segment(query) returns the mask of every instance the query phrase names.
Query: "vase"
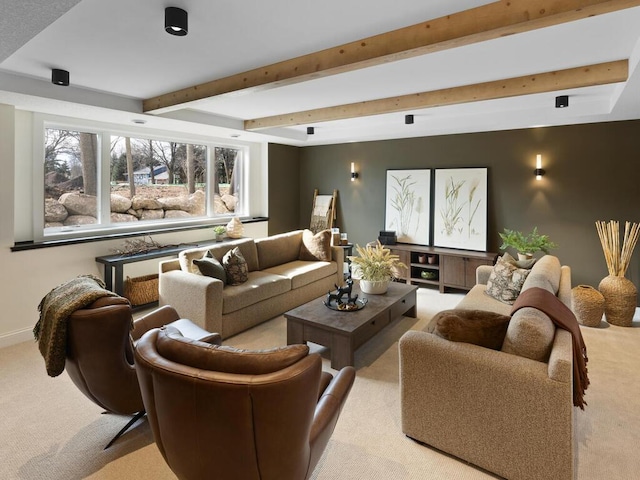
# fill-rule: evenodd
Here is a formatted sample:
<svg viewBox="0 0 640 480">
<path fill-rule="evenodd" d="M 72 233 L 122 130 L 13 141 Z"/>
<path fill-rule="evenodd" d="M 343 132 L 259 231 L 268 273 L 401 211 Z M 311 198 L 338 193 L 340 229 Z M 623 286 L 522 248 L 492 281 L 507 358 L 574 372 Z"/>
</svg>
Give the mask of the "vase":
<svg viewBox="0 0 640 480">
<path fill-rule="evenodd" d="M 533 258 L 533 255 L 529 253 L 522 253 L 518 252 L 518 260 L 521 261 L 529 260 Z"/>
<path fill-rule="evenodd" d="M 389 280 L 373 281 L 364 280 L 360 279 L 360 289 L 363 293 L 372 294 L 383 294 L 387 292 Z"/>
<path fill-rule="evenodd" d="M 572 289 L 571 308 L 575 315 L 578 322 L 582 325 L 592 327 L 596 327 L 600 325 L 605 309 L 605 300 L 603 294 L 591 286 L 585 285 L 578 285 Z"/>
<path fill-rule="evenodd" d="M 241 222 L 237 217 L 233 217 L 227 225 L 226 230 L 227 236 L 231 238 L 241 238 L 244 233 L 244 227 Z"/>
<path fill-rule="evenodd" d="M 637 302 L 637 289 L 631 281 L 622 276 L 609 275 L 601 281 L 598 288 L 604 297 L 605 303 L 604 309 L 606 321 L 613 325 L 628 327 L 632 326 L 633 317 L 635 313 Z"/>
</svg>

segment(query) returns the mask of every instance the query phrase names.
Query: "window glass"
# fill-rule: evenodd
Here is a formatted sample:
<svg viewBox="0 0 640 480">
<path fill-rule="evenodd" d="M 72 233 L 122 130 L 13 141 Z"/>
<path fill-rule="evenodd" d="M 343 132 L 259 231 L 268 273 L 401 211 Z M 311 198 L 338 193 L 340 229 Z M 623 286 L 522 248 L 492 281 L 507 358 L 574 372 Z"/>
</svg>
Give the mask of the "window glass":
<svg viewBox="0 0 640 480">
<path fill-rule="evenodd" d="M 180 219 L 206 216 L 206 196 L 207 148 L 202 145 L 117 136 L 111 136 L 110 191 L 110 222 L 114 223 L 171 219 Z"/>
<path fill-rule="evenodd" d="M 45 128 L 44 211 L 45 230 L 99 223 L 98 179 L 100 148 L 98 135 L 94 133 Z"/>
<path fill-rule="evenodd" d="M 247 147 L 210 144 L 159 138 L 144 138 L 138 135 L 129 136 L 98 130 L 91 132 L 78 128 L 65 128 L 44 122 L 44 180 L 44 194 L 43 217 L 35 216 L 37 230 L 43 225 L 43 236 L 49 238 L 78 237 L 94 235 L 96 231 L 133 232 L 159 228 L 202 224 L 212 217 L 242 216 L 247 214 L 245 164 L 248 160 Z"/>
</svg>

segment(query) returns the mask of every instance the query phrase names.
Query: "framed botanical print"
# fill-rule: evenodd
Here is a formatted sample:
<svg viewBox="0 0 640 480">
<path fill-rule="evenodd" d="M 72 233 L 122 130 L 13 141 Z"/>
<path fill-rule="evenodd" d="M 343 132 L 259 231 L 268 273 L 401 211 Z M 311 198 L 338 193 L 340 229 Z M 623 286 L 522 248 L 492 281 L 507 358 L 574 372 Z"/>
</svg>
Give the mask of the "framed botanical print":
<svg viewBox="0 0 640 480">
<path fill-rule="evenodd" d="M 465 168 L 455 169 L 435 169 L 434 196 L 434 246 L 485 251 L 487 246 L 487 168 Z"/>
<path fill-rule="evenodd" d="M 386 179 L 385 230 L 392 230 L 396 232 L 397 241 L 401 243 L 428 245 L 430 240 L 431 169 L 407 169 L 405 170 L 387 170 Z"/>
</svg>

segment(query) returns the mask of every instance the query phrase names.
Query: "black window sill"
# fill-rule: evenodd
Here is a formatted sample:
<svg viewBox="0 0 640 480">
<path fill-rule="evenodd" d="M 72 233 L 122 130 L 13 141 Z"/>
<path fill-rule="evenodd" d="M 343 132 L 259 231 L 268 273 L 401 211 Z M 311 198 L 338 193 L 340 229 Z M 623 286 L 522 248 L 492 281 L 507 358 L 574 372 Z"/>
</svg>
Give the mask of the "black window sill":
<svg viewBox="0 0 640 480">
<path fill-rule="evenodd" d="M 78 244 L 118 239 L 137 237 L 149 235 L 170 233 L 202 229 L 211 229 L 214 224 L 172 228 L 152 229 L 141 231 L 113 234 L 100 235 L 69 239 L 62 239 L 49 241 L 37 242 L 32 241 L 16 242 L 10 251 L 14 252 L 53 247 L 74 245 Z M 255 217 L 248 219 L 243 219 L 241 223 L 246 224 L 267 221 L 269 217 Z"/>
</svg>

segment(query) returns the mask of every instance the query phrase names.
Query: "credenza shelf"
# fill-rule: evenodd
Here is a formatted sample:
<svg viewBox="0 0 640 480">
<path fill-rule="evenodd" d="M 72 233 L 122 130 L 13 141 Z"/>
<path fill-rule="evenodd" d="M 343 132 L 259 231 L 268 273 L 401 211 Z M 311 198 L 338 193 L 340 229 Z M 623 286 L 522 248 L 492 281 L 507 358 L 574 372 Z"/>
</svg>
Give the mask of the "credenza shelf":
<svg viewBox="0 0 640 480">
<path fill-rule="evenodd" d="M 404 244 L 386 245 L 394 255 L 398 255 L 403 263 L 408 266 L 400 280 L 404 281 L 408 284 L 431 286 L 438 286 L 441 294 L 448 288 L 463 290 L 470 290 L 475 284 L 475 276 L 476 268 L 481 265 L 493 265 L 498 255 L 497 253 L 462 250 L 439 247 Z M 436 278 L 423 278 L 420 273 L 425 271 L 430 273 Z"/>
</svg>

